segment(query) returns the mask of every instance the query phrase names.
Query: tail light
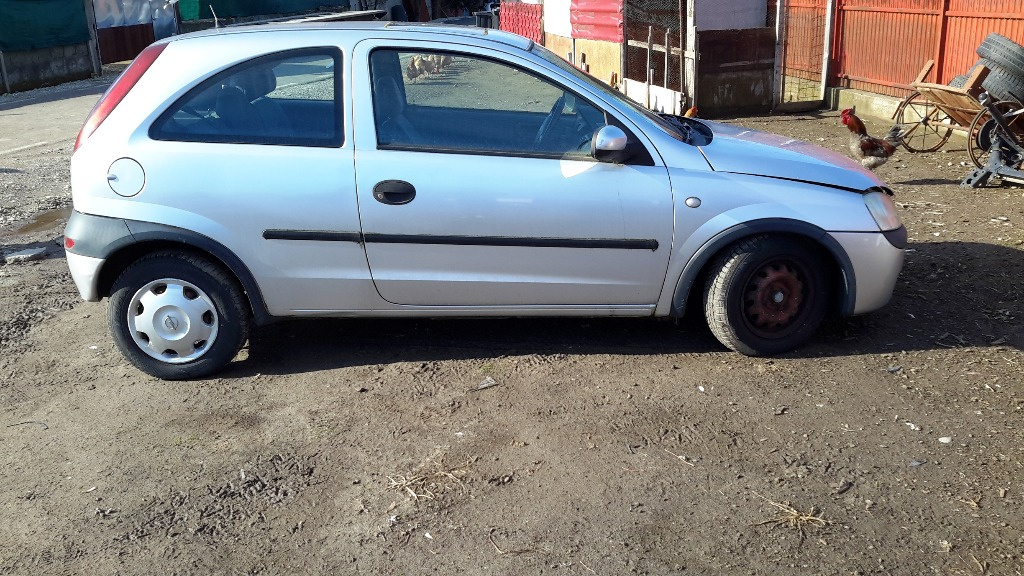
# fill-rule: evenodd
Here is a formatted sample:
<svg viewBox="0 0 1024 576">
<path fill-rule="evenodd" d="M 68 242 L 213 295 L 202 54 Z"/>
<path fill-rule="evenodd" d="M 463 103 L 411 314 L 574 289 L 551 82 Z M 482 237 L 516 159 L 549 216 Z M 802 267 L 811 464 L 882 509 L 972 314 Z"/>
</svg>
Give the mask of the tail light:
<svg viewBox="0 0 1024 576">
<path fill-rule="evenodd" d="M 163 43 L 149 46 L 139 54 L 108 90 L 104 94 L 90 113 L 77 138 L 74 147 L 75 151 L 91 135 L 130 91 L 168 45 L 167 43 Z"/>
</svg>

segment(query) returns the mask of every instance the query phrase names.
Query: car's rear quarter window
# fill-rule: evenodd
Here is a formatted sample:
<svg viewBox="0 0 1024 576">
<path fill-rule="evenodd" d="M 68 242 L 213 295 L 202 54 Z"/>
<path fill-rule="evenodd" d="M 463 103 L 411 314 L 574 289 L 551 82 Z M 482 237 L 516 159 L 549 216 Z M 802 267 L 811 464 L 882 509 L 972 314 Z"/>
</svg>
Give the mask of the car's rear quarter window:
<svg viewBox="0 0 1024 576">
<path fill-rule="evenodd" d="M 165 111 L 150 128 L 150 137 L 159 140 L 199 142 L 331 147 L 343 144 L 342 105 L 340 76 L 341 56 L 335 47 L 282 52 L 263 56 L 235 66 L 214 76 L 188 92 Z"/>
</svg>

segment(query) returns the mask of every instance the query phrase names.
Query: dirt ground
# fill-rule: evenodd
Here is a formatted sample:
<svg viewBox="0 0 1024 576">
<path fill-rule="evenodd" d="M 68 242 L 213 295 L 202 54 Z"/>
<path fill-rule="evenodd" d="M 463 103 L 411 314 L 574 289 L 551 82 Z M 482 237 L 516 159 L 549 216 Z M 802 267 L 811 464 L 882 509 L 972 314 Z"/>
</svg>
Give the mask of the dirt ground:
<svg viewBox="0 0 1024 576">
<path fill-rule="evenodd" d="M 68 166 L 74 130 L 23 149 L 5 142 L 19 120 L 49 110 L 0 97 L 0 251 L 46 247 L 44 260 L 0 265 L 0 574 L 677 574 L 787 574 L 1000 575 L 1024 573 L 1024 385 L 1020 374 L 1024 344 L 1024 189 L 1010 185 L 974 190 L 958 187 L 969 163 L 962 142 L 932 155 L 902 153 L 877 171 L 893 188 L 911 237 L 906 266 L 889 307 L 864 317 L 830 322 L 800 351 L 767 360 L 726 352 L 696 319 L 676 324 L 640 320 L 294 321 L 258 330 L 236 361 L 215 380 L 159 382 L 128 366 L 115 349 L 105 323 L 105 303 L 81 303 L 70 279 L 60 242 L 69 203 Z M 835 112 L 729 120 L 846 151 L 847 134 Z M 76 129 L 103 87 L 87 83 L 43 99 L 84 99 L 67 120 Z M 887 120 L 867 118 L 871 132 L 885 133 Z"/>
</svg>

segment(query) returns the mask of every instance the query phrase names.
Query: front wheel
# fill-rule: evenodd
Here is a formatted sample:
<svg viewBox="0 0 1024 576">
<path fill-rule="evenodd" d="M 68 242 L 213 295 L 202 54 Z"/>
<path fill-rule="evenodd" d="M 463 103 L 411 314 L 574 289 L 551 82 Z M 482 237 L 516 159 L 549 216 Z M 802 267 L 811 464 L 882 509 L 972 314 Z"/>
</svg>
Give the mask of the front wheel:
<svg viewBox="0 0 1024 576">
<path fill-rule="evenodd" d="M 900 103 L 894 115 L 896 122 L 904 128 L 900 143 L 910 152 L 933 152 L 942 147 L 948 140 L 952 133 L 952 120 L 940 108 L 918 92 L 914 92 Z"/>
<path fill-rule="evenodd" d="M 236 355 L 247 337 L 249 316 L 243 295 L 234 278 L 217 265 L 195 255 L 168 251 L 147 256 L 128 267 L 114 284 L 108 311 L 108 323 L 116 344 L 127 360 L 146 373 L 161 379 L 174 380 L 204 377 L 222 368 Z"/>
<path fill-rule="evenodd" d="M 704 301 L 706 319 L 711 330 L 720 342 L 731 349 L 750 356 L 770 355 L 792 350 L 810 338 L 820 325 L 825 315 L 828 293 L 826 285 L 825 265 L 818 248 L 793 238 L 773 236 L 757 236 L 739 242 L 716 260 L 705 286 Z"/>
</svg>

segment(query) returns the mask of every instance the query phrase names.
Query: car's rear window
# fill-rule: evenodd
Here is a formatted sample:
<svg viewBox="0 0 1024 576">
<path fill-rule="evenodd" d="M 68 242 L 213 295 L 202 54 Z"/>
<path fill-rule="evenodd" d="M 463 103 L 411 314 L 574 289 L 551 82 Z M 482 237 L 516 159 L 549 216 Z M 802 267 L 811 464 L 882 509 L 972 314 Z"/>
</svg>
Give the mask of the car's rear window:
<svg viewBox="0 0 1024 576">
<path fill-rule="evenodd" d="M 150 128 L 150 137 L 159 140 L 199 142 L 335 147 L 343 143 L 340 67 L 340 55 L 336 49 L 325 48 L 284 52 L 263 56 L 233 67 L 216 75 L 188 92 L 164 112 Z"/>
</svg>

